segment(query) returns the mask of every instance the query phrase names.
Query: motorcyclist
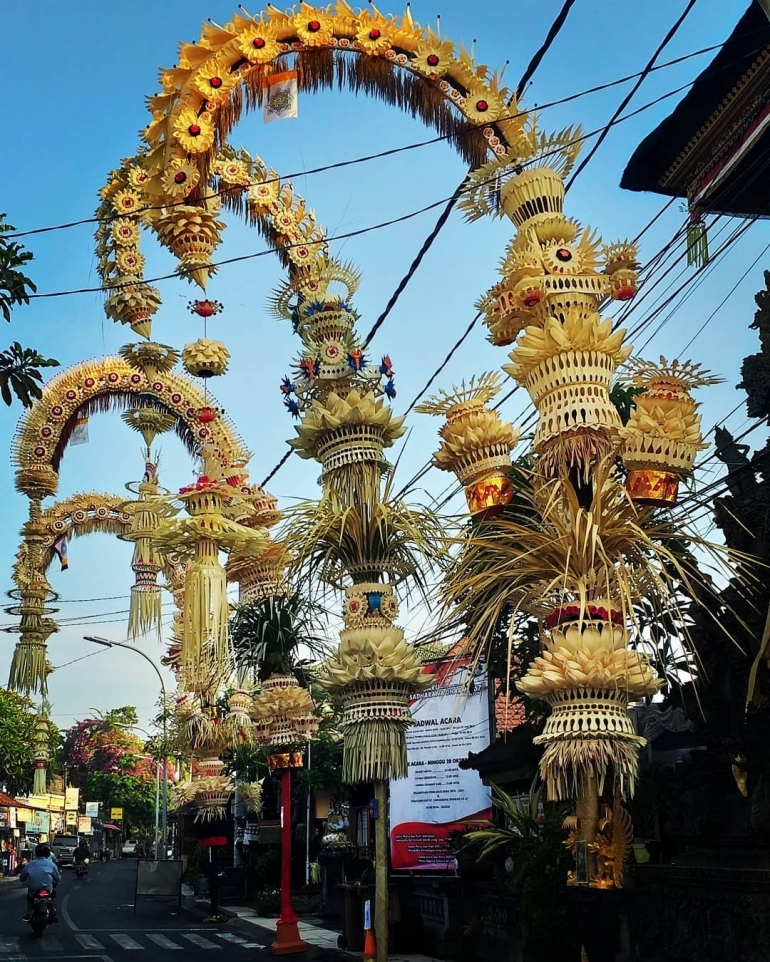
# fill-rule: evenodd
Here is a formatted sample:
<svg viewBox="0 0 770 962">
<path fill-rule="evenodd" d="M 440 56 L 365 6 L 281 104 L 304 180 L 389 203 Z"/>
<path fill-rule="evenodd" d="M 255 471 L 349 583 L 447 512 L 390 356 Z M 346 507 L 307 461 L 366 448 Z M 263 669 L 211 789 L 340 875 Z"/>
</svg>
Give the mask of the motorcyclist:
<svg viewBox="0 0 770 962">
<path fill-rule="evenodd" d="M 50 893 L 52 898 L 51 913 L 51 922 L 58 922 L 57 915 L 54 902 L 57 885 L 61 879 L 60 871 L 51 858 L 51 850 L 46 844 L 38 844 L 35 849 L 34 857 L 22 871 L 19 877 L 21 883 L 27 885 L 27 914 L 23 920 L 28 922 L 34 906 L 34 898 L 37 893 L 44 889 Z"/>
<path fill-rule="evenodd" d="M 83 864 L 86 860 L 90 860 L 91 856 L 86 839 L 80 839 L 77 847 L 74 852 L 75 865 Z"/>
</svg>

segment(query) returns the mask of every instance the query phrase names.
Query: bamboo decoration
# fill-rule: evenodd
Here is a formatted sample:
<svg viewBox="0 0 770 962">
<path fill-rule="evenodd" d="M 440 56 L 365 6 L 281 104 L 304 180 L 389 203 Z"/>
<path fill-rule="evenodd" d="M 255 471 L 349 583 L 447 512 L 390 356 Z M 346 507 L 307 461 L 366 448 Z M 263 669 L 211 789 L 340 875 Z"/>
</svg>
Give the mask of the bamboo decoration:
<svg viewBox="0 0 770 962">
<path fill-rule="evenodd" d="M 501 511 L 513 496 L 513 486 L 508 476 L 511 466 L 510 453 L 518 441 L 519 431 L 501 420 L 497 412 L 486 407 L 500 390 L 498 376 L 486 374 L 449 392 L 443 392 L 415 407 L 416 412 L 435 415 L 446 414 L 446 422 L 438 431 L 443 443 L 433 458 L 433 464 L 440 469 L 452 471 L 464 487 L 470 515 L 480 519 L 487 518 Z"/>
<path fill-rule="evenodd" d="M 625 442 L 622 453 L 623 462 L 628 471 L 627 488 L 631 497 L 638 503 L 672 507 L 676 502 L 680 479 L 691 472 L 698 452 L 708 447 L 703 441 L 698 405 L 688 393 L 695 387 L 719 383 L 718 379 L 691 362 L 668 361 L 662 356 L 658 365 L 633 358 L 627 365 L 627 378 L 632 386 L 642 390 L 635 397 L 630 419 L 620 432 Z"/>
</svg>

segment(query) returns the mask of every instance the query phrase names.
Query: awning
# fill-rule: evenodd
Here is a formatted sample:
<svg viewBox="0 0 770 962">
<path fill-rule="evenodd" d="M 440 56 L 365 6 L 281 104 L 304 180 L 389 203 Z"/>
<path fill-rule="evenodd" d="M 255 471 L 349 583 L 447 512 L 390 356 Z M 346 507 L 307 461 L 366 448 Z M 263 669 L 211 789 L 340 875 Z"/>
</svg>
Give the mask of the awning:
<svg viewBox="0 0 770 962">
<path fill-rule="evenodd" d="M 105 823 L 102 828 L 115 831 L 122 831 L 121 828 L 113 824 L 109 823 Z"/>
</svg>

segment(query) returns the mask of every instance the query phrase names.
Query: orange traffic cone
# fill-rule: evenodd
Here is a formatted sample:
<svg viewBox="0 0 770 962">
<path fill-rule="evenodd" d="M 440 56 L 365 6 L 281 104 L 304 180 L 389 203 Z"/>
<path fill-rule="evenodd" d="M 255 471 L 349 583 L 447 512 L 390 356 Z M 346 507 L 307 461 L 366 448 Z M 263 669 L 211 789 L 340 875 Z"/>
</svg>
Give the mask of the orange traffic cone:
<svg viewBox="0 0 770 962">
<path fill-rule="evenodd" d="M 376 941 L 372 925 L 371 912 L 371 903 L 368 899 L 364 904 L 364 937 L 363 962 L 376 962 L 377 951 L 376 946 Z"/>
</svg>

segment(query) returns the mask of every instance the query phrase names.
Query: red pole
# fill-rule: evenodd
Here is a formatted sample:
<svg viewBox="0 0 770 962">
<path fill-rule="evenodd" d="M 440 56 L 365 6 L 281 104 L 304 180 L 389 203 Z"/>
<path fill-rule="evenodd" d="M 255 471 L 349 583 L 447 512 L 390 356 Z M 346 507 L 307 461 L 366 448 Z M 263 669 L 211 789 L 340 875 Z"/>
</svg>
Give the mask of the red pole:
<svg viewBox="0 0 770 962">
<path fill-rule="evenodd" d="M 269 949 L 273 955 L 293 954 L 304 952 L 308 949 L 308 945 L 300 937 L 298 929 L 298 920 L 292 906 L 291 885 L 291 769 L 287 766 L 281 770 L 281 869 L 280 915 L 277 923 L 276 938 Z"/>
</svg>

